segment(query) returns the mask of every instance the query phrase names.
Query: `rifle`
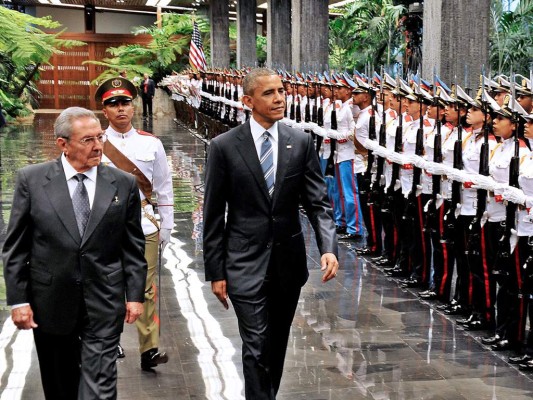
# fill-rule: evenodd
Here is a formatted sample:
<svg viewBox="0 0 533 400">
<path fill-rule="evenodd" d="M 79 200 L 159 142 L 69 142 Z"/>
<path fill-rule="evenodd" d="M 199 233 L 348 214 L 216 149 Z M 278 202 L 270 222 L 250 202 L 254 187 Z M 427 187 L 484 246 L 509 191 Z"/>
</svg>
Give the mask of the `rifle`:
<svg viewBox="0 0 533 400">
<path fill-rule="evenodd" d="M 295 90 L 296 85 L 294 84 L 293 86 L 293 81 L 291 81 L 292 93 L 293 98 L 291 103 L 290 108 L 289 118 L 294 121 L 295 119 L 295 105 L 297 94 Z"/>
<path fill-rule="evenodd" d="M 234 127 L 238 125 L 237 120 L 238 107 L 233 107 L 232 119 L 231 120 L 231 125 Z M 234 84 L 233 101 L 236 102 L 238 102 L 238 86 L 235 82 Z"/>
<path fill-rule="evenodd" d="M 498 244 L 498 250 L 496 258 L 495 268 L 492 273 L 498 278 L 507 278 L 510 274 L 509 268 L 512 266 L 511 257 L 510 239 L 512 235 L 512 230 L 515 229 L 515 220 L 517 208 L 517 204 L 513 202 L 508 202 L 506 208 L 506 215 L 504 232 Z M 510 106 L 512 114 L 511 120 L 515 127 L 514 134 L 514 154 L 510 161 L 509 174 L 509 186 L 519 188 L 518 184 L 520 160 L 519 151 L 520 146 L 519 131 L 519 118 L 518 114 L 515 110 L 516 95 L 515 90 L 515 76 L 511 71 L 511 104 Z"/>
<path fill-rule="evenodd" d="M 374 199 L 371 195 L 372 177 L 372 170 L 374 162 L 374 155 L 372 151 L 367 151 L 367 167 L 364 176 L 364 183 L 360 189 L 361 193 L 361 197 L 368 193 L 368 204 L 373 204 Z M 369 119 L 368 128 L 368 136 L 369 140 L 377 140 L 375 121 L 375 116 L 377 112 L 376 95 L 375 91 L 374 91 L 371 86 L 368 88 L 371 99 L 371 103 L 372 111 Z"/>
<path fill-rule="evenodd" d="M 320 93 L 321 87 L 320 83 L 317 83 L 315 89 L 315 104 L 313 110 L 313 117 L 312 121 L 316 123 L 319 127 L 323 127 L 323 109 L 321 91 Z M 323 140 L 322 136 L 317 135 L 316 140 L 316 148 L 317 154 L 319 153 Z M 319 103 L 319 107 L 318 104 L 316 104 Z"/>
<path fill-rule="evenodd" d="M 444 218 L 446 222 L 444 235 L 446 243 L 453 243 L 454 239 L 455 225 L 456 218 L 455 213 L 457 209 L 457 205 L 461 202 L 461 189 L 462 183 L 454 180 L 452 183 L 451 206 Z M 457 81 L 455 78 L 455 84 L 453 90 L 455 90 L 455 98 L 456 102 L 455 106 L 457 111 L 458 118 L 457 133 L 457 138 L 454 144 L 453 157 L 453 168 L 459 170 L 463 170 L 462 149 L 462 131 L 463 129 L 461 121 L 461 113 L 460 115 L 461 108 L 458 96 L 458 90 Z"/>
<path fill-rule="evenodd" d="M 422 98 L 419 98 L 419 114 L 420 112 L 419 121 L 419 126 L 417 132 L 415 148 L 415 155 L 419 156 L 423 156 L 424 152 L 424 145 L 423 116 L 423 102 Z M 413 172 L 413 177 L 412 188 L 411 192 L 415 199 L 416 195 L 417 189 L 420 183 L 422 170 L 418 167 L 414 167 Z"/>
<path fill-rule="evenodd" d="M 382 191 L 381 178 L 384 173 L 384 166 L 385 158 L 378 155 L 377 159 L 376 174 L 376 178 L 372 185 L 369 199 L 369 203 L 373 203 L 377 206 L 379 206 L 380 192 Z M 382 66 L 381 69 L 380 92 L 380 99 L 382 103 L 382 119 L 379 132 L 378 141 L 380 146 L 386 148 L 386 110 L 384 88 L 383 83 L 384 75 L 384 71 Z"/>
<path fill-rule="evenodd" d="M 334 154 L 336 150 L 336 140 L 331 138 L 330 141 L 330 155 L 327 161 L 324 176 L 335 176 L 335 161 Z M 336 103 L 335 105 L 336 99 L 334 94 L 332 100 L 331 123 L 331 130 L 337 130 L 338 126 L 337 124 L 336 107 Z"/>
<path fill-rule="evenodd" d="M 403 149 L 403 122 L 402 107 L 401 96 L 400 79 L 399 74 L 396 79 L 397 81 L 397 95 L 396 95 L 399 99 L 399 116 L 398 114 L 399 122 L 396 131 L 395 141 L 394 146 L 394 151 L 398 153 L 402 153 Z M 393 163 L 392 168 L 392 173 L 390 186 L 389 186 L 387 195 L 389 203 L 393 205 L 394 199 L 393 201 L 394 193 L 395 189 L 394 189 L 396 181 L 399 179 L 400 171 L 400 165 L 397 163 Z"/>
<path fill-rule="evenodd" d="M 442 121 L 439 112 L 439 90 L 437 87 L 437 76 L 434 71 L 434 85 L 435 95 L 433 98 L 433 104 L 436 108 L 437 112 L 436 116 L 435 127 L 436 132 L 434 136 L 433 162 L 438 163 L 442 163 L 443 159 L 442 150 Z M 441 191 L 441 182 L 442 176 L 433 174 L 432 177 L 432 207 L 429 208 L 427 218 L 427 222 L 430 229 L 434 229 L 438 224 L 432 221 L 438 221 L 437 203 L 438 197 Z M 445 90 L 441 88 L 440 90 Z"/>
</svg>

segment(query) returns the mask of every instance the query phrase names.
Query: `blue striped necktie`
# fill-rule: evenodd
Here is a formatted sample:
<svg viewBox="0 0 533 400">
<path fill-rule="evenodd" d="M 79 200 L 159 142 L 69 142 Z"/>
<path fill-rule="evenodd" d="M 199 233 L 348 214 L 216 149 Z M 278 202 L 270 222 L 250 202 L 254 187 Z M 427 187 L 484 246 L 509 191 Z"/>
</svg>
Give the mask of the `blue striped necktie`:
<svg viewBox="0 0 533 400">
<path fill-rule="evenodd" d="M 269 194 L 271 198 L 274 190 L 274 165 L 272 144 L 270 140 L 270 134 L 267 130 L 263 135 L 264 140 L 261 147 L 260 162 Z"/>
</svg>

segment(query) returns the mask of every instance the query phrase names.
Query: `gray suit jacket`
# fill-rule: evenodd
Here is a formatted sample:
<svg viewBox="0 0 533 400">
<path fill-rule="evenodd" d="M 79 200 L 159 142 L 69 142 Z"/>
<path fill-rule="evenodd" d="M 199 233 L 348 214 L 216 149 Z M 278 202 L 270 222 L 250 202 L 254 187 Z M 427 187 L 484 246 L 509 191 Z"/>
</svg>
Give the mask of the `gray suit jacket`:
<svg viewBox="0 0 533 400">
<path fill-rule="evenodd" d="M 117 169 L 99 165 L 94 200 L 89 220 L 82 239 L 79 234 L 62 164 L 59 160 L 25 167 L 19 171 L 13 201 L 12 210 L 3 251 L 4 271 L 7 293 L 7 303 L 11 305 L 29 302 L 34 312 L 34 320 L 44 332 L 54 334 L 66 334 L 72 332 L 78 319 L 83 312 L 83 297 L 92 330 L 97 336 L 104 337 L 122 332 L 125 313 L 125 301 L 143 302 L 146 273 L 146 262 L 144 258 L 144 237 L 140 222 L 140 200 L 135 178 Z"/>
<path fill-rule="evenodd" d="M 248 122 L 211 140 L 205 178 L 204 217 L 204 262 L 207 281 L 226 279 L 228 294 L 241 296 L 254 295 L 261 288 L 268 268 L 274 268 L 273 273 L 284 285 L 301 287 L 308 278 L 306 250 L 300 220 L 299 205 L 303 205 L 315 232 L 318 246 L 321 253 L 329 252 L 337 254 L 336 234 L 331 210 L 313 141 L 310 135 L 279 124 L 278 159 L 275 186 L 272 200 L 269 196 Z M 227 204 L 227 218 L 224 217 Z"/>
</svg>

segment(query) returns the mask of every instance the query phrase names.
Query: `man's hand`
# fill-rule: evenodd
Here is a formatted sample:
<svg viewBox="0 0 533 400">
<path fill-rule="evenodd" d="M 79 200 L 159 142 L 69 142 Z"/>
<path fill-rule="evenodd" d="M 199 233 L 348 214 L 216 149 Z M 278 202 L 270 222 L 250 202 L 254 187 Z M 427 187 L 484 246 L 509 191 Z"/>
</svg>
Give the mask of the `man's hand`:
<svg viewBox="0 0 533 400">
<path fill-rule="evenodd" d="M 33 312 L 30 305 L 18 307 L 11 310 L 11 316 L 14 323 L 18 329 L 24 329 L 24 330 L 36 328 L 38 326 L 33 319 Z"/>
<path fill-rule="evenodd" d="M 223 305 L 225 309 L 228 309 L 227 295 L 226 284 L 226 280 L 221 280 L 217 281 L 212 281 L 211 285 L 212 287 L 212 291 L 219 300 Z"/>
<path fill-rule="evenodd" d="M 322 282 L 326 282 L 330 280 L 335 277 L 336 277 L 339 266 L 336 256 L 332 253 L 324 253 L 321 258 L 321 271 L 325 271 L 322 278 Z"/>
<path fill-rule="evenodd" d="M 170 241 L 171 230 L 169 229 L 167 229 L 161 228 L 159 232 L 159 243 L 161 246 L 161 252 L 163 252 L 163 251 L 166 246 Z"/>
<path fill-rule="evenodd" d="M 137 319 L 143 312 L 143 303 L 137 302 L 127 302 L 126 305 L 126 309 L 125 322 L 129 323 L 130 324 L 134 323 Z"/>
</svg>

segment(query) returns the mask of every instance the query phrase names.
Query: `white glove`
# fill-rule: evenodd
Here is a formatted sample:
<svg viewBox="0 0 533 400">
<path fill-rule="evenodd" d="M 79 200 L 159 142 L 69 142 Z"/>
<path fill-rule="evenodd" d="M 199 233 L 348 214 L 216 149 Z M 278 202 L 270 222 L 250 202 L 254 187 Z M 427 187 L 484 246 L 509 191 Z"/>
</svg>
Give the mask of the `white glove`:
<svg viewBox="0 0 533 400">
<path fill-rule="evenodd" d="M 170 241 L 171 229 L 169 229 L 161 228 L 159 232 L 159 243 L 161 247 L 161 252 L 163 251 L 166 246 Z"/>
<path fill-rule="evenodd" d="M 375 152 L 380 147 L 378 142 L 376 140 L 366 139 L 363 144 L 363 146 L 367 149 Z"/>
<path fill-rule="evenodd" d="M 441 163 L 431 162 L 426 162 L 425 168 L 427 172 L 431 173 L 433 175 L 446 175 L 449 169 L 447 166 Z"/>
<path fill-rule="evenodd" d="M 423 188 L 421 184 L 420 184 L 416 186 L 415 196 L 418 197 L 422 192 Z"/>
<path fill-rule="evenodd" d="M 412 159 L 413 163 L 416 167 L 421 169 L 425 169 L 426 160 L 422 157 L 417 155 L 414 155 Z"/>
<path fill-rule="evenodd" d="M 444 203 L 444 199 L 442 195 L 441 194 L 437 194 L 436 199 L 436 209 L 438 210 L 442 205 Z"/>
<path fill-rule="evenodd" d="M 483 227 L 488 220 L 488 212 L 486 211 L 484 211 L 480 220 L 480 226 Z"/>
<path fill-rule="evenodd" d="M 510 187 L 505 188 L 502 194 L 502 196 L 504 199 L 513 203 L 524 205 L 526 203 L 527 197 L 521 189 L 509 186 Z"/>
<path fill-rule="evenodd" d="M 327 132 L 324 128 L 317 126 L 313 128 L 313 130 L 315 134 L 316 134 L 322 137 L 327 137 Z"/>
<path fill-rule="evenodd" d="M 456 220 L 459 216 L 461 211 L 462 206 L 461 203 L 457 203 L 455 211 L 455 213 L 454 213 Z"/>
<path fill-rule="evenodd" d="M 394 191 L 396 191 L 400 189 L 401 187 L 401 183 L 399 179 L 396 179 L 395 183 L 394 184 Z"/>
<path fill-rule="evenodd" d="M 477 174 L 479 175 L 474 175 L 471 177 L 471 181 L 475 184 L 476 188 L 480 188 L 486 190 L 492 191 L 496 188 L 496 183 L 492 177 L 481 175 Z"/>
<path fill-rule="evenodd" d="M 515 229 L 511 229 L 510 242 L 510 253 L 512 254 L 514 251 L 518 242 L 518 237 L 517 232 Z"/>
<path fill-rule="evenodd" d="M 457 182 L 459 182 L 463 183 L 467 181 L 470 181 L 471 177 L 470 175 L 463 170 L 459 170 L 455 168 L 451 169 L 447 177 Z"/>
</svg>

